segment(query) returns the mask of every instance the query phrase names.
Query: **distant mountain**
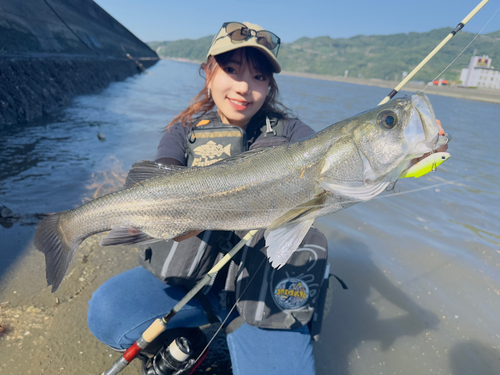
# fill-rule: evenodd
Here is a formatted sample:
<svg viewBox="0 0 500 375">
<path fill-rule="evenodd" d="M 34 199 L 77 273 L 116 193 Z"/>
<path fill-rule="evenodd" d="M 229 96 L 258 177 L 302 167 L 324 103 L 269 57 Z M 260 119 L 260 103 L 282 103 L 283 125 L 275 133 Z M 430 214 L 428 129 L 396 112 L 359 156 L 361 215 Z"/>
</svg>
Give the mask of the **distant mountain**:
<svg viewBox="0 0 500 375">
<path fill-rule="evenodd" d="M 213 38 L 213 36 L 208 36 L 196 40 L 188 39 L 184 39 L 175 41 L 153 42 L 147 44 L 161 56 L 159 57 L 179 58 L 183 58 L 199 62 L 204 61 Z"/>
<path fill-rule="evenodd" d="M 500 38 L 500 31 L 495 31 L 497 32 L 488 33 L 490 34 L 484 34 L 487 36 L 495 38 Z"/>
<path fill-rule="evenodd" d="M 402 71 L 409 72 L 430 52 L 441 42 L 452 29 L 447 27 L 424 33 L 415 33 L 386 35 L 358 36 L 334 39 L 329 37 L 301 38 L 292 43 L 282 44 L 279 54 L 279 60 L 284 71 L 322 74 L 334 76 L 343 76 L 346 69 L 350 77 L 378 78 L 388 80 L 401 80 Z M 442 78 L 458 81 L 461 69 L 468 66 L 470 58 L 473 54 L 490 56 L 495 64 L 500 67 L 500 30 L 488 34 L 480 35 L 471 45 L 444 74 Z M 213 36 L 208 36 L 195 40 L 186 39 L 168 42 L 154 42 L 149 44 L 161 57 L 174 58 L 184 58 L 200 62 L 204 60 Z M 460 31 L 413 79 L 427 81 L 436 77 L 452 61 L 456 58 L 473 38 L 476 34 Z"/>
</svg>

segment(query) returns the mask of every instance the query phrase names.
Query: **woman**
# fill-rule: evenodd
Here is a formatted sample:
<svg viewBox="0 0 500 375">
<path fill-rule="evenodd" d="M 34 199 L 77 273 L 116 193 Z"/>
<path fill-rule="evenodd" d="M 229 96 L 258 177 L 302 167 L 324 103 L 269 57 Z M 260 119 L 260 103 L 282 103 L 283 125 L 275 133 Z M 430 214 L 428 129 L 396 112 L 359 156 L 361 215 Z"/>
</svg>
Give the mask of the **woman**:
<svg viewBox="0 0 500 375">
<path fill-rule="evenodd" d="M 312 227 L 300 248 L 280 270 L 271 269 L 266 258 L 263 230 L 259 232 L 229 266 L 220 271 L 210 289 L 200 294 L 179 312 L 169 323 L 169 328 L 197 327 L 208 323 L 214 315 L 224 321 L 234 374 L 311 374 L 315 373 L 311 337 L 319 334 L 326 284 L 324 278 L 327 262 L 326 238 Z M 224 24 L 212 43 L 205 63 L 200 66 L 206 77 L 204 87 L 187 108 L 172 120 L 160 143 L 155 161 L 166 165 L 203 166 L 247 150 L 295 141 L 313 134 L 313 130 L 299 120 L 290 118 L 287 109 L 278 102 L 278 89 L 272 73 L 279 73 L 281 68 L 277 60 L 280 40 L 276 35 L 254 24 L 231 22 Z M 246 233 L 206 231 L 189 233 L 176 239 L 153 245 L 143 249 L 140 260 L 145 268 L 132 269 L 109 280 L 96 291 L 89 303 L 88 322 L 90 330 L 101 341 L 118 350 L 127 349 L 156 318 L 162 318 L 210 268 L 213 264 Z M 229 313 L 236 301 L 238 308 Z M 313 265 L 310 259 L 316 259 Z"/>
</svg>

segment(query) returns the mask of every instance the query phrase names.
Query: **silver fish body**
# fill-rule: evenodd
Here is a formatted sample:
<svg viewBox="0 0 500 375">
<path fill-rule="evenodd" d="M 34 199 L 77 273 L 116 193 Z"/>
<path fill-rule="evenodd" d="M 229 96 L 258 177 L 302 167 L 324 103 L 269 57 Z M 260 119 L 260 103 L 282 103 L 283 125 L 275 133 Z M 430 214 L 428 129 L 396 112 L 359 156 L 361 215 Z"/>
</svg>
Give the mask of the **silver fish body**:
<svg viewBox="0 0 500 375">
<path fill-rule="evenodd" d="M 274 267 L 283 265 L 305 236 L 315 218 L 335 212 L 359 202 L 368 200 L 385 190 L 410 164 L 412 159 L 435 149 L 438 137 L 438 129 L 430 102 L 424 94 L 416 94 L 399 99 L 328 127 L 309 138 L 290 144 L 248 152 L 203 168 L 169 168 L 150 162 L 139 163 L 133 166 L 126 189 L 101 197 L 78 208 L 47 217 L 39 224 L 35 237 L 35 246 L 46 255 L 47 281 L 56 290 L 60 284 L 76 249 L 83 240 L 92 234 L 112 230 L 101 242 L 102 246 L 172 238 L 193 230 L 238 230 L 267 228 L 268 255 Z"/>
</svg>

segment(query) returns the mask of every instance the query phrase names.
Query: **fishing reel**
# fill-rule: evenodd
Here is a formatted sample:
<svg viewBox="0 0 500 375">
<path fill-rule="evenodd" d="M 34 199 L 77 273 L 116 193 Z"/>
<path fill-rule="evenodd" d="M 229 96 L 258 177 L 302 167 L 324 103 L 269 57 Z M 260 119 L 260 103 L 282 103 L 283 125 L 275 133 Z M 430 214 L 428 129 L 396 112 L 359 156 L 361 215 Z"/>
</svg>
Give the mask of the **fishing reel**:
<svg viewBox="0 0 500 375">
<path fill-rule="evenodd" d="M 185 375 L 192 374 L 204 358 L 197 362 L 198 358 L 206 346 L 207 340 L 204 333 L 198 328 L 187 328 L 180 331 L 176 330 L 177 336 L 172 339 L 167 339 L 162 347 L 151 357 L 143 358 L 143 362 L 141 375 Z"/>
</svg>

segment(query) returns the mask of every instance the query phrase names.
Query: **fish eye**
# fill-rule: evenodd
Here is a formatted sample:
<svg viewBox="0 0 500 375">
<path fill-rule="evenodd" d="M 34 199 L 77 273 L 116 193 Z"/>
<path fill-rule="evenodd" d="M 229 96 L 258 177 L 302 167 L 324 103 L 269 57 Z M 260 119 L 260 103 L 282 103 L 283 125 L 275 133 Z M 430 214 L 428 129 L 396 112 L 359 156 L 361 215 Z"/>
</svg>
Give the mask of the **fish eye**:
<svg viewBox="0 0 500 375">
<path fill-rule="evenodd" d="M 395 127 L 397 125 L 398 121 L 398 120 L 397 116 L 395 112 L 389 110 L 385 110 L 378 115 L 377 122 L 378 124 L 387 129 L 391 129 Z"/>
</svg>

